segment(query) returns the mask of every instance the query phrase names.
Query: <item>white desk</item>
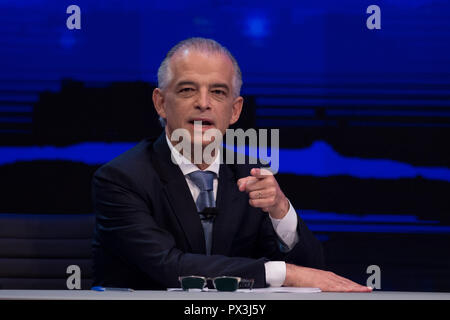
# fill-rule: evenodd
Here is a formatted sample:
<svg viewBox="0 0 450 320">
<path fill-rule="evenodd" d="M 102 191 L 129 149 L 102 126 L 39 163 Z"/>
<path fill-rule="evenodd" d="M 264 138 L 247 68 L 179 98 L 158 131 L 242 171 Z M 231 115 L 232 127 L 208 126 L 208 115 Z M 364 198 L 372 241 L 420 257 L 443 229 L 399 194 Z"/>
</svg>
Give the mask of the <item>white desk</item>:
<svg viewBox="0 0 450 320">
<path fill-rule="evenodd" d="M 123 292 L 119 291 L 99 292 L 88 290 L 0 290 L 0 300 L 450 300 L 450 293 L 408 292 L 391 292 L 375 291 L 371 293 L 327 293 L 323 292 L 319 293 L 251 293 L 229 292 L 178 292 L 156 291 L 143 291 Z"/>
</svg>

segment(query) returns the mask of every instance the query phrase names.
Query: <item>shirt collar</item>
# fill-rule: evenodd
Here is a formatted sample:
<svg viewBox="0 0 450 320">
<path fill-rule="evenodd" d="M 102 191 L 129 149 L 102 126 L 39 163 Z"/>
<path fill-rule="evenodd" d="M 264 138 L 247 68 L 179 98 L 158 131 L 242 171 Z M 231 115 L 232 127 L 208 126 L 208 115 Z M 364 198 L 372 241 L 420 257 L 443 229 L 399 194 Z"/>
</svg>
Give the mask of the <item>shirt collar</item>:
<svg viewBox="0 0 450 320">
<path fill-rule="evenodd" d="M 174 147 L 166 134 L 166 140 L 168 145 L 171 152 L 172 157 L 171 161 L 175 160 L 175 162 L 179 167 L 185 176 L 195 171 L 201 170 L 199 168 L 185 157 Z M 217 150 L 217 155 L 214 160 L 204 171 L 210 171 L 215 173 L 217 177 L 219 176 L 220 162 L 220 149 Z"/>
</svg>

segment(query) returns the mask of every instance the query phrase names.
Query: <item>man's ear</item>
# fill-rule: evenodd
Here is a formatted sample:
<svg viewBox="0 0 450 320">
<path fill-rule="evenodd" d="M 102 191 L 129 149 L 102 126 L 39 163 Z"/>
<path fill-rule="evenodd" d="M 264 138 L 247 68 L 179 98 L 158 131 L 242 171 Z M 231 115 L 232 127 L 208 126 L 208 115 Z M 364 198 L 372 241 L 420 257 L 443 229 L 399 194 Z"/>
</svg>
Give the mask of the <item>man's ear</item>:
<svg viewBox="0 0 450 320">
<path fill-rule="evenodd" d="M 165 119 L 166 119 L 165 107 L 164 102 L 164 96 L 161 90 L 162 89 L 156 88 L 153 91 L 152 98 L 155 109 L 159 116 Z"/>
<path fill-rule="evenodd" d="M 243 101 L 244 101 L 243 97 L 240 96 L 234 100 L 232 107 L 232 114 L 230 124 L 231 125 L 237 122 L 240 116 L 242 109 L 243 105 Z"/>
</svg>

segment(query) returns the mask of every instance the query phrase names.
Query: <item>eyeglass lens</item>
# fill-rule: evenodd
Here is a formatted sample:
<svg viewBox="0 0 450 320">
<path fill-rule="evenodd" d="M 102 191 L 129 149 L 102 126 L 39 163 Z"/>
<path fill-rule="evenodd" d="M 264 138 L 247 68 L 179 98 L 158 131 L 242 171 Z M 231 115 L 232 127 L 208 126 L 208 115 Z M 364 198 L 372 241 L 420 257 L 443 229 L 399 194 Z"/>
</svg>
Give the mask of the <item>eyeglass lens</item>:
<svg viewBox="0 0 450 320">
<path fill-rule="evenodd" d="M 215 288 L 219 291 L 236 291 L 238 288 L 239 283 L 238 279 L 234 278 L 228 278 L 224 277 L 222 278 L 217 278 L 213 280 Z"/>
<path fill-rule="evenodd" d="M 200 277 L 186 277 L 181 279 L 181 283 L 183 290 L 194 289 L 203 289 L 205 285 L 205 279 Z"/>
</svg>

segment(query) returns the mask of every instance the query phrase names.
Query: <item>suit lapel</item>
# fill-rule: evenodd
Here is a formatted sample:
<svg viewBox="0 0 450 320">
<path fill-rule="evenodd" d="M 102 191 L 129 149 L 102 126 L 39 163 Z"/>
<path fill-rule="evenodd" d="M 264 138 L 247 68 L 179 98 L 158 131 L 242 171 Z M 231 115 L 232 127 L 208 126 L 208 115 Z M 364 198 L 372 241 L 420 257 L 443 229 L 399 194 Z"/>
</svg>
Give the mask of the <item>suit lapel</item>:
<svg viewBox="0 0 450 320">
<path fill-rule="evenodd" d="M 170 150 L 165 137 L 165 133 L 163 133 L 154 144 L 154 150 L 153 163 L 157 171 L 164 186 L 164 191 L 169 203 L 176 215 L 180 225 L 190 246 L 193 253 L 206 253 L 205 240 L 203 230 L 196 206 L 194 202 L 190 191 L 183 174 L 178 166 L 172 162 Z"/>
<path fill-rule="evenodd" d="M 242 211 L 245 206 L 241 203 L 243 198 L 239 196 L 239 191 L 236 184 L 236 180 L 234 172 L 226 164 L 221 164 L 219 175 L 219 179 L 216 203 L 218 210 L 218 214 L 215 220 L 213 228 L 213 236 L 212 253 L 226 255 L 229 253 L 231 245 L 240 222 Z"/>
</svg>

